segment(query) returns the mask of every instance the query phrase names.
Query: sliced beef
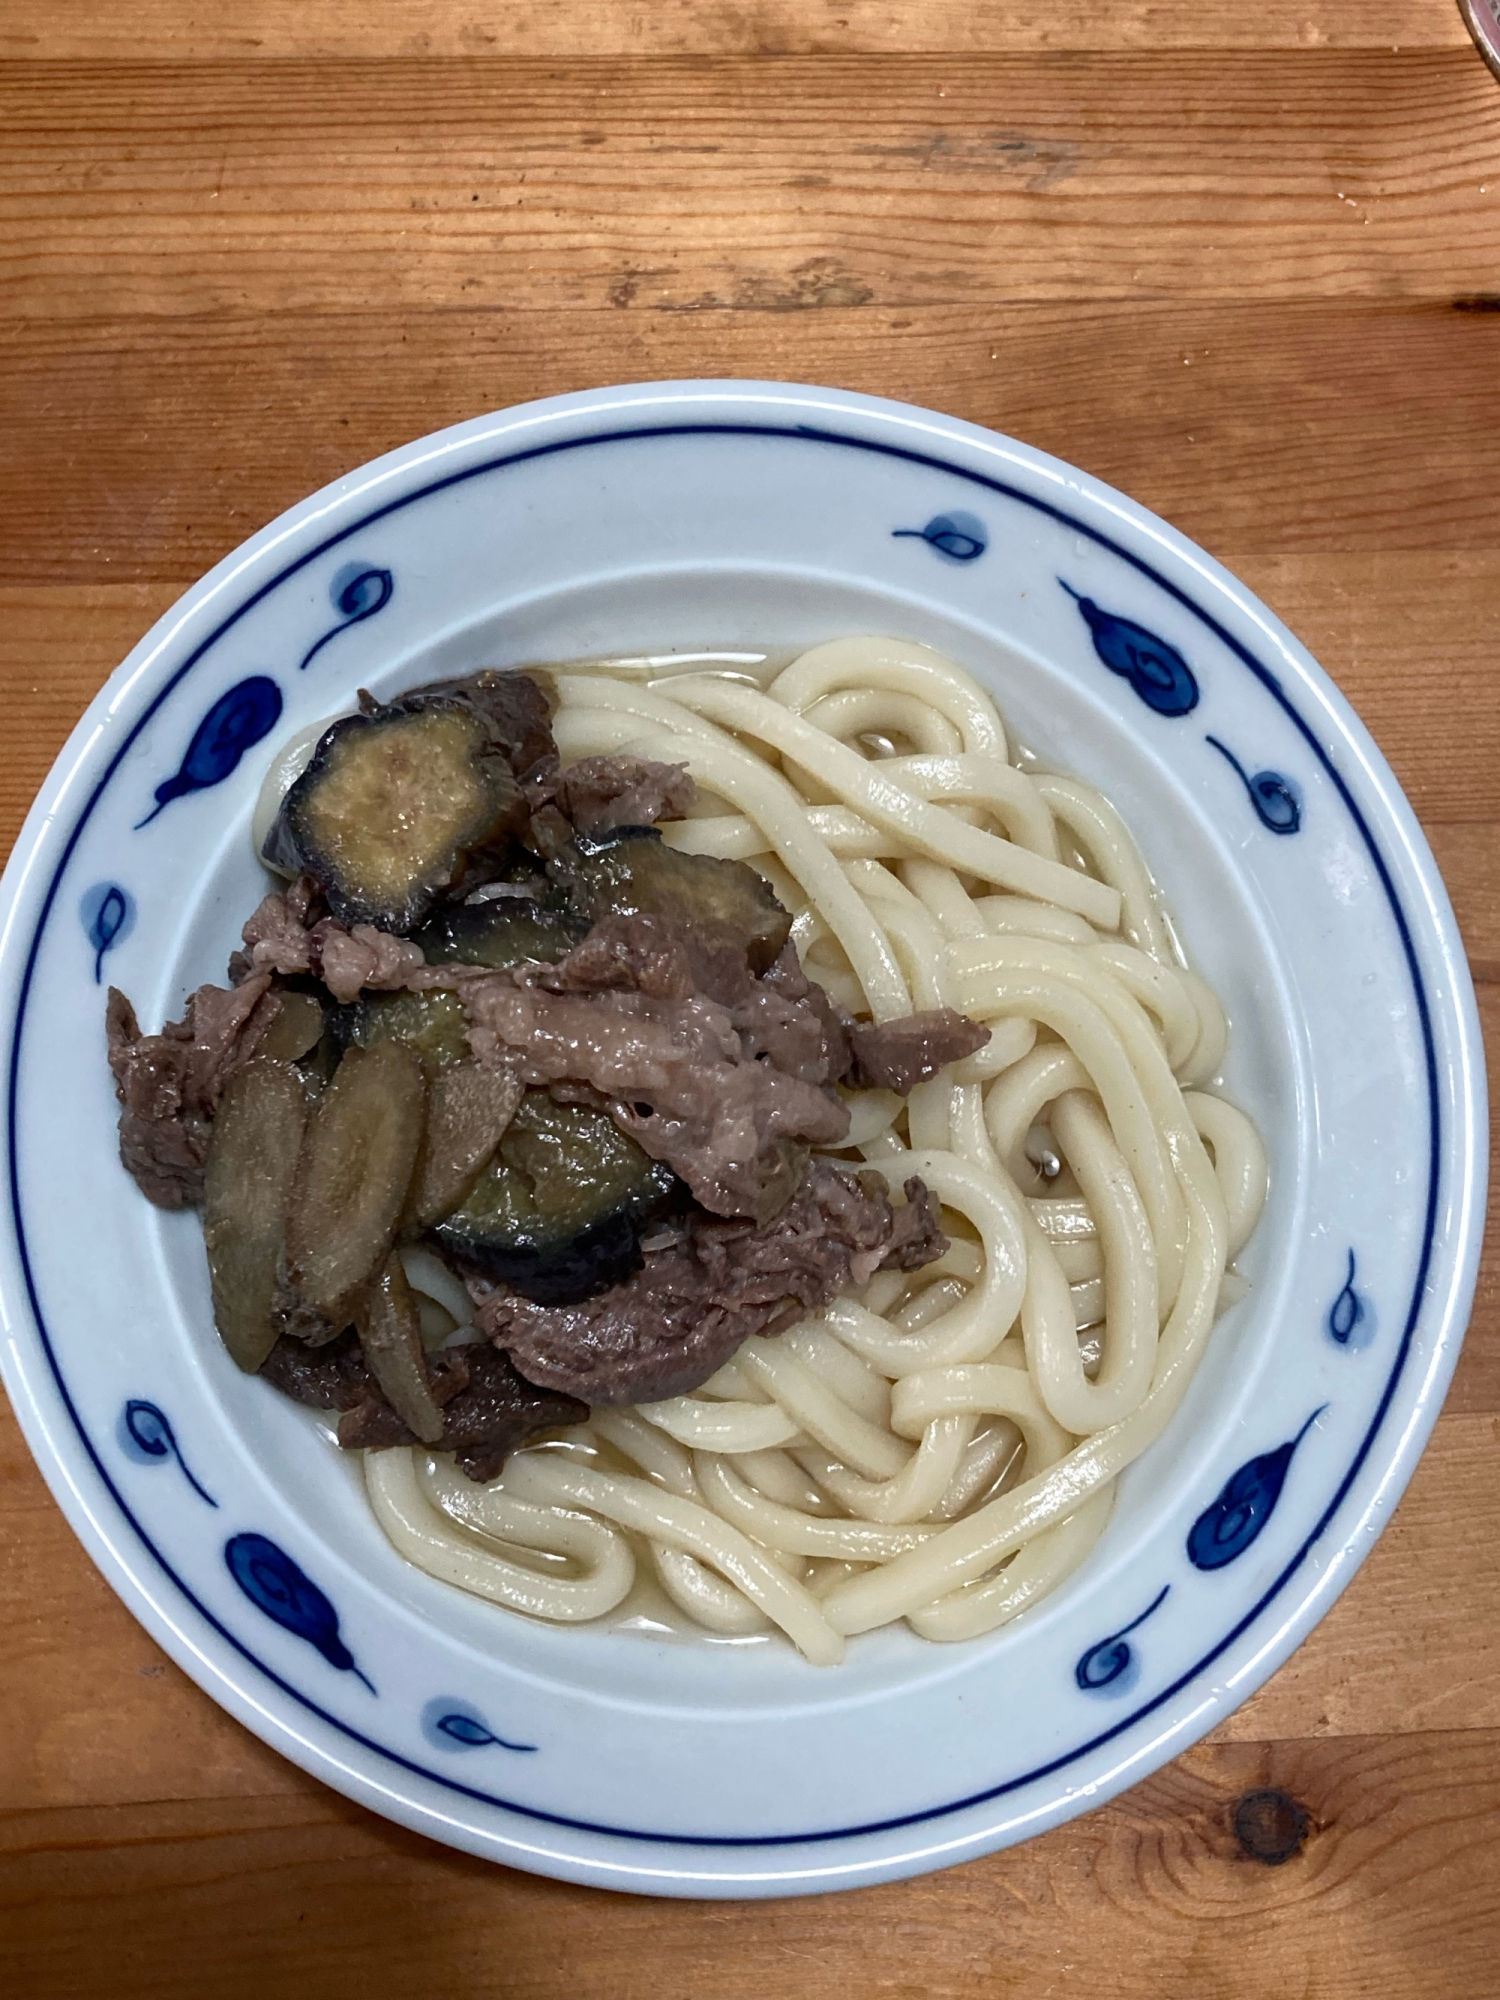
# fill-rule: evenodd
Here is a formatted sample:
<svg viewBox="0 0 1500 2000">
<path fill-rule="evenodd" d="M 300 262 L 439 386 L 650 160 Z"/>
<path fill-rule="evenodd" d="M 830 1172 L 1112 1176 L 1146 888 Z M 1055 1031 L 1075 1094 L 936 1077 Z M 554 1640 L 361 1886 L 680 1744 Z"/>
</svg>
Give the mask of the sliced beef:
<svg viewBox="0 0 1500 2000">
<path fill-rule="evenodd" d="M 203 1200 L 203 1174 L 214 1113 L 228 1079 L 248 1060 L 280 1012 L 280 1000 L 270 992 L 270 974 L 262 972 L 229 989 L 206 984 L 190 995 L 182 1021 L 167 1023 L 159 1035 L 143 1035 L 131 1003 L 114 987 L 109 990 L 106 1019 L 109 1062 L 121 1107 L 119 1139 L 121 1160 L 149 1200 L 167 1209 L 197 1204 Z"/>
<path fill-rule="evenodd" d="M 889 1089 L 905 1097 L 918 1083 L 937 1074 L 941 1069 L 981 1049 L 990 1039 L 990 1031 L 951 1008 L 928 1009 L 884 1024 L 851 1024 L 847 1030 L 853 1058 L 853 1083 L 860 1087 Z"/>
<path fill-rule="evenodd" d="M 459 1465 L 473 1478 L 483 1481 L 496 1477 L 510 1451 L 536 1432 L 582 1422 L 588 1409 L 568 1396 L 537 1388 L 519 1376 L 505 1355 L 483 1340 L 447 1348 L 427 1358 L 429 1384 L 444 1417 L 443 1433 L 433 1448 L 457 1452 Z M 345 1449 L 382 1448 L 419 1442 L 381 1393 L 353 1332 L 314 1352 L 292 1340 L 281 1339 L 260 1372 L 292 1400 L 314 1408 L 340 1411 L 339 1442 Z"/>
<path fill-rule="evenodd" d="M 579 944 L 555 963 L 536 973 L 536 984 L 555 994 L 638 993 L 661 999 L 685 1000 L 706 989 L 702 975 L 710 974 L 718 956 L 694 948 L 680 932 L 660 918 L 641 915 L 625 918 L 609 917 L 593 925 Z M 752 984 L 748 966 L 741 955 L 738 975 L 745 988 Z"/>
<path fill-rule="evenodd" d="M 320 976 L 337 1002 L 348 1004 L 364 989 L 390 990 L 404 985 L 408 974 L 426 965 L 421 947 L 367 924 L 356 924 L 350 931 L 328 918 L 309 934 L 311 968 Z"/>
<path fill-rule="evenodd" d="M 820 1084 L 834 1084 L 847 1076 L 852 1059 L 847 1032 L 838 1010 L 823 987 L 808 977 L 790 940 L 774 962 L 755 984 L 753 993 L 734 1006 L 735 1021 L 748 1055 L 771 1060 L 789 1073 Z"/>
<path fill-rule="evenodd" d="M 624 1405 L 688 1393 L 708 1379 L 750 1335 L 776 1334 L 821 1307 L 891 1260 L 906 1270 L 940 1256 L 946 1248 L 926 1186 L 914 1179 L 907 1184 L 908 1208 L 893 1209 L 878 1174 L 845 1174 L 827 1160 L 813 1159 L 793 1197 L 766 1226 L 696 1214 L 669 1240 L 646 1249 L 643 1267 L 633 1278 L 579 1305 L 543 1306 L 501 1289 L 481 1302 L 475 1321 L 531 1380 L 600 1405 Z"/>
<path fill-rule="evenodd" d="M 268 971 L 284 975 L 306 974 L 310 969 L 308 932 L 327 912 L 317 885 L 310 876 L 302 876 L 286 890 L 273 890 L 265 896 L 242 928 L 242 949 L 233 954 L 229 963 L 229 977 L 236 986 L 256 972 Z"/>
<path fill-rule="evenodd" d="M 891 1239 L 882 1260 L 882 1268 L 910 1271 L 922 1268 L 942 1256 L 949 1246 L 941 1227 L 939 1205 L 923 1181 L 914 1175 L 904 1183 L 905 1205 L 895 1210 Z"/>
<path fill-rule="evenodd" d="M 565 769 L 555 786 L 554 803 L 577 831 L 592 836 L 621 826 L 654 826 L 660 819 L 681 817 L 696 800 L 696 787 L 683 764 L 665 764 L 628 756 L 595 756 L 581 760 Z"/>
<path fill-rule="evenodd" d="M 848 1134 L 848 1111 L 823 1085 L 746 1051 L 733 1010 L 697 990 L 689 950 L 659 918 L 607 919 L 556 966 L 524 968 L 465 986 L 471 1042 L 482 1060 L 511 1054 L 527 1084 L 584 1086 L 606 1103 L 614 1120 L 653 1157 L 670 1164 L 706 1209 L 766 1221 L 792 1192 L 805 1145 L 836 1145 Z"/>
<path fill-rule="evenodd" d="M 404 985 L 426 962 L 420 947 L 369 924 L 357 924 L 351 929 L 327 915 L 310 879 L 305 877 L 288 890 L 268 893 L 242 930 L 244 949 L 233 956 L 229 972 L 238 980 L 263 971 L 285 976 L 310 975 L 321 979 L 338 1002 L 349 1004 L 366 988 L 387 990 Z"/>
<path fill-rule="evenodd" d="M 433 1360 L 463 1369 L 463 1384 L 444 1397 L 434 1382 L 433 1394 L 442 1406 L 443 1429 L 434 1449 L 454 1451 L 460 1468 L 471 1478 L 484 1483 L 497 1477 L 509 1453 L 535 1433 L 583 1422 L 589 1413 L 586 1405 L 571 1396 L 536 1387 L 519 1375 L 506 1355 L 483 1341 L 445 1350 Z M 338 1426 L 339 1443 L 345 1448 L 378 1448 L 418 1442 L 396 1413 L 376 1392 L 346 1411 Z"/>
<path fill-rule="evenodd" d="M 365 1362 L 357 1335 L 350 1329 L 314 1348 L 286 1333 L 276 1342 L 259 1373 L 293 1400 L 309 1407 L 347 1411 L 380 1392 Z M 450 1394 L 462 1385 L 462 1378 L 453 1380 Z"/>
</svg>

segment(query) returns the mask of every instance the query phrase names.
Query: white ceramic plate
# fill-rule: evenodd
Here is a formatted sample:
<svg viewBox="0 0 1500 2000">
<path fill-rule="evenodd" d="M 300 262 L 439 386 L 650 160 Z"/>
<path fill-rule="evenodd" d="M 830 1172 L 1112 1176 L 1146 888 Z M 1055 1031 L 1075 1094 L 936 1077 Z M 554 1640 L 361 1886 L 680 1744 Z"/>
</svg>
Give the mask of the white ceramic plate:
<svg viewBox="0 0 1500 2000">
<path fill-rule="evenodd" d="M 1360 723 L 1297 641 L 1216 563 L 1134 503 L 1039 452 L 954 420 L 849 394 L 774 385 L 697 383 L 596 391 L 479 419 L 392 453 L 290 511 L 213 570 L 140 643 L 87 712 L 43 789 L 5 878 L 0 966 L 6 1061 L 8 1198 L 0 1250 L 7 1383 L 46 1478 L 91 1555 L 149 1631 L 213 1697 L 279 1751 L 353 1798 L 438 1839 L 532 1870 L 609 1886 L 694 1895 L 765 1895 L 859 1885 L 968 1858 L 1054 1825 L 1143 1777 L 1219 1721 L 1282 1661 L 1345 1585 L 1408 1479 L 1451 1374 L 1473 1288 L 1483 1204 L 1483 1076 L 1472 990 L 1443 886 L 1408 805 Z M 469 666 L 706 646 L 788 646 L 861 631 L 887 631 L 945 648 L 989 684 L 1021 740 L 1108 790 L 1136 830 L 1196 960 L 1228 1002 L 1235 1034 L 1224 1083 L 1258 1120 L 1274 1164 L 1271 1204 L 1244 1263 L 1254 1288 L 1224 1320 L 1172 1429 L 1125 1478 L 1113 1523 L 1086 1567 L 1052 1598 L 991 1638 L 940 1648 L 899 1629 L 857 1640 L 840 1670 L 812 1669 L 783 1645 L 727 1646 L 531 1624 L 405 1567 L 373 1526 L 357 1474 L 312 1419 L 233 1367 L 213 1332 L 197 1216 L 151 1210 L 119 1168 L 102 1030 L 103 984 L 120 983 L 153 1026 L 222 965 L 263 885 L 245 835 L 272 747 L 367 686 L 382 693 Z"/>
</svg>

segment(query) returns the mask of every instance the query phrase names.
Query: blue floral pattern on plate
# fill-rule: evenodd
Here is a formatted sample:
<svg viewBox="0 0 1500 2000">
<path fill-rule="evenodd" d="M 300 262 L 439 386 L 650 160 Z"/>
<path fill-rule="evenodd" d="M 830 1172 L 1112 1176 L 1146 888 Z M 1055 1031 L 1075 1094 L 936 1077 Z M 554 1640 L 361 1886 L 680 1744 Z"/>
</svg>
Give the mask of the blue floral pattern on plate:
<svg viewBox="0 0 1500 2000">
<path fill-rule="evenodd" d="M 421 1722 L 424 1737 L 436 1748 L 450 1752 L 495 1747 L 519 1754 L 535 1753 L 537 1745 L 509 1741 L 493 1730 L 479 1711 L 460 1699 L 448 1697 L 436 1697 L 423 1707 Z"/>
<path fill-rule="evenodd" d="M 113 882 L 98 883 L 86 892 L 79 903 L 79 914 L 88 942 L 94 951 L 94 980 L 96 985 L 102 983 L 102 963 L 107 953 L 128 936 L 136 921 L 136 905 L 129 892 Z"/>
<path fill-rule="evenodd" d="M 377 1691 L 367 1675 L 359 1668 L 340 1634 L 338 1615 L 330 1601 L 284 1550 L 263 1534 L 251 1532 L 235 1535 L 225 1544 L 224 1559 L 231 1576 L 249 1601 L 276 1623 L 314 1647 L 333 1668 L 354 1673 L 374 1695 Z"/>
<path fill-rule="evenodd" d="M 1267 769 L 1250 773 L 1221 739 L 1209 734 L 1205 739 L 1233 768 L 1242 781 L 1252 806 L 1262 824 L 1271 832 L 1278 835 L 1296 834 L 1301 828 L 1301 803 L 1298 789 L 1283 774 Z"/>
<path fill-rule="evenodd" d="M 1109 1692 L 1120 1694 L 1126 1693 L 1139 1677 L 1139 1663 L 1135 1652 L 1127 1642 L 1127 1635 L 1135 1631 L 1151 1617 L 1169 1595 L 1171 1587 L 1168 1583 L 1136 1618 L 1086 1651 L 1075 1664 L 1074 1677 L 1079 1690 L 1095 1694 Z"/>
<path fill-rule="evenodd" d="M 211 1507 L 217 1508 L 218 1502 L 192 1473 L 183 1455 L 170 1422 L 158 1406 L 148 1400 L 132 1398 L 124 1405 L 116 1430 L 122 1449 L 136 1462 L 149 1465 L 162 1463 L 172 1457 L 195 1492 Z"/>
<path fill-rule="evenodd" d="M 192 792 L 216 786 L 232 774 L 245 753 L 267 735 L 279 719 L 283 704 L 278 683 L 265 675 L 255 675 L 238 682 L 212 705 L 195 731 L 177 772 L 155 788 L 156 807 L 137 824 L 136 831 L 150 824 L 169 803 Z"/>
<path fill-rule="evenodd" d="M 1344 1283 L 1330 1307 L 1326 1320 L 1327 1332 L 1334 1342 L 1343 1347 L 1362 1347 L 1367 1344 L 1374 1331 L 1372 1314 L 1368 1301 L 1354 1288 L 1357 1271 L 1356 1255 L 1352 1246 L 1347 1252 L 1347 1271 Z"/>
<path fill-rule="evenodd" d="M 1074 599 L 1090 631 L 1096 653 L 1108 670 L 1124 678 L 1137 696 L 1156 713 L 1169 718 L 1183 717 L 1199 704 L 1199 685 L 1185 658 L 1175 647 L 1135 622 L 1102 609 L 1091 597 L 1084 595 L 1059 576 L 1060 586 Z"/>
<path fill-rule="evenodd" d="M 1207 1509 L 1198 1516 L 1187 1538 L 1188 1559 L 1200 1570 L 1215 1570 L 1230 1564 L 1246 1551 L 1260 1535 L 1277 1505 L 1294 1452 L 1313 1424 L 1328 1407 L 1325 1403 L 1312 1412 L 1294 1438 L 1240 1466 Z"/>
<path fill-rule="evenodd" d="M 939 556 L 953 563 L 966 564 L 974 561 L 984 554 L 988 545 L 988 535 L 983 522 L 969 512 L 955 511 L 934 516 L 921 529 L 899 529 L 892 531 L 892 538 L 920 539 Z"/>
<path fill-rule="evenodd" d="M 352 564 L 340 570 L 333 580 L 330 591 L 335 608 L 341 613 L 339 622 L 322 634 L 300 661 L 298 670 L 305 670 L 317 654 L 334 639 L 354 625 L 376 615 L 389 602 L 394 590 L 393 573 L 388 569 Z"/>
</svg>

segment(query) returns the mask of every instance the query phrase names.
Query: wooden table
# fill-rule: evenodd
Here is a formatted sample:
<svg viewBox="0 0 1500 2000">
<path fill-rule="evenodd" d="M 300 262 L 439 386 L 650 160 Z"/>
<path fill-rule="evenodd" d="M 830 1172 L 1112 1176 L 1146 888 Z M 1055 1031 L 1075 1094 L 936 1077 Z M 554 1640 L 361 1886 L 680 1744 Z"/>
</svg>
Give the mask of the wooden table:
<svg viewBox="0 0 1500 2000">
<path fill-rule="evenodd" d="M 6 844 L 84 702 L 143 630 L 201 570 L 283 507 L 373 454 L 458 418 L 548 392 L 635 378 L 736 375 L 831 383 L 917 400 L 1019 435 L 1120 485 L 1210 547 L 1302 634 L 1369 722 L 1426 825 L 1463 923 L 1493 1042 L 1500 1019 L 1500 98 L 1448 0 L 653 0 L 247 0 L 216 8 L 181 0 L 7 0 L 1 314 L 4 355 L 0 839 Z M 1500 1991 L 1500 1272 L 1492 1255 L 1454 1391 L 1397 1519 L 1334 1612 L 1270 1685 L 1189 1755 L 1113 1805 L 1013 1852 L 890 1889 L 773 1905 L 677 1905 L 559 1887 L 446 1852 L 345 1802 L 259 1745 L 184 1679 L 113 1599 L 56 1512 L 10 1420 L 0 1439 L 4 1606 L 0 1635 L 0 1990 L 13 1999 L 447 1994 L 611 2000 L 792 2000 L 821 1995 L 1206 2000 L 1271 1992 L 1330 2000 L 1481 2000 Z M 1235 1836 L 1234 1806 L 1252 1788 L 1280 1788 L 1310 1815 L 1306 1845 L 1269 1866 Z"/>
</svg>

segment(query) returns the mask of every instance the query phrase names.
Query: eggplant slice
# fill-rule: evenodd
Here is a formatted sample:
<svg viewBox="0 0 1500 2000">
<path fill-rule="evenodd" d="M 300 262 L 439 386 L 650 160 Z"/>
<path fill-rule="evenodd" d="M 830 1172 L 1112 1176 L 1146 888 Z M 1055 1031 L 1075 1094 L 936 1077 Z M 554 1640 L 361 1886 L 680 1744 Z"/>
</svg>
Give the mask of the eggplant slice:
<svg viewBox="0 0 1500 2000">
<path fill-rule="evenodd" d="M 388 1041 L 370 1049 L 352 1048 L 346 1053 L 310 1121 L 297 1168 L 287 1226 L 286 1260 L 290 1281 L 300 1299 L 337 1327 L 352 1320 L 360 1291 L 379 1270 L 391 1248 L 407 1197 L 424 1132 L 426 1087 L 420 1057 L 402 1041 Z"/>
<path fill-rule="evenodd" d="M 548 875 L 565 890 L 576 913 L 592 924 L 608 916 L 652 915 L 665 919 L 707 948 L 735 947 L 746 952 L 753 972 L 766 972 L 786 944 L 793 921 L 764 878 L 746 863 L 687 853 L 667 846 L 655 828 L 623 827 L 599 839 L 579 837 L 549 860 Z"/>
<path fill-rule="evenodd" d="M 573 1303 L 615 1284 L 640 1267 L 639 1230 L 670 1204 L 679 1186 L 669 1168 L 653 1160 L 604 1113 L 587 1106 L 556 1103 L 545 1090 L 527 1090 L 491 1162 L 465 1201 L 435 1227 L 432 1235 L 456 1263 L 507 1283 L 538 1303 Z"/>
<path fill-rule="evenodd" d="M 215 1322 L 226 1347 L 240 1369 L 253 1373 L 262 1366 L 278 1337 L 275 1303 L 292 1191 L 307 1120 L 306 1092 L 298 1073 L 285 1063 L 258 1054 L 231 1079 L 219 1103 L 205 1167 L 204 1241 L 208 1259 Z"/>
<path fill-rule="evenodd" d="M 336 1029 L 346 1044 L 371 1049 L 397 1041 L 417 1053 L 430 1080 L 443 1068 L 470 1058 L 466 1013 L 461 999 L 454 991 L 439 989 L 366 994 L 338 1015 Z"/>
<path fill-rule="evenodd" d="M 338 721 L 324 733 L 306 770 L 290 787 L 265 842 L 264 855 L 270 865 L 292 874 L 304 872 L 317 880 L 334 915 L 345 924 L 369 923 L 402 936 L 419 924 L 437 898 L 460 882 L 474 853 L 505 847 L 526 823 L 529 809 L 512 768 L 504 735 L 483 709 L 452 694 L 417 696 Z"/>
<path fill-rule="evenodd" d="M 481 716 L 505 751 L 516 780 L 523 788 L 545 786 L 559 763 L 550 720 L 558 705 L 555 685 L 546 669 L 486 669 L 461 677 L 426 684 L 398 698 L 390 707 L 405 710 L 436 698 L 455 702 Z"/>
<path fill-rule="evenodd" d="M 325 1010 L 320 1001 L 307 991 L 275 988 L 281 1009 L 258 1045 L 257 1053 L 288 1062 L 299 1062 L 314 1050 L 323 1032 Z"/>
<path fill-rule="evenodd" d="M 415 937 L 430 963 L 460 963 L 504 970 L 526 962 L 556 962 L 582 940 L 589 928 L 588 922 L 566 910 L 550 910 L 528 895 L 494 897 L 480 902 L 439 908 Z"/>
</svg>

